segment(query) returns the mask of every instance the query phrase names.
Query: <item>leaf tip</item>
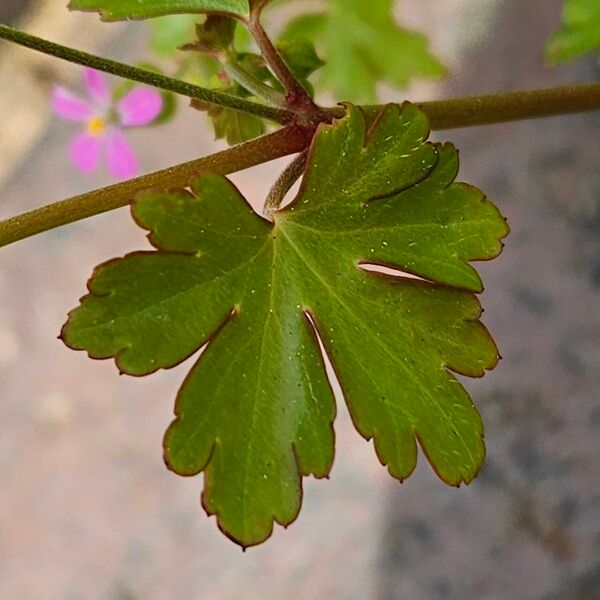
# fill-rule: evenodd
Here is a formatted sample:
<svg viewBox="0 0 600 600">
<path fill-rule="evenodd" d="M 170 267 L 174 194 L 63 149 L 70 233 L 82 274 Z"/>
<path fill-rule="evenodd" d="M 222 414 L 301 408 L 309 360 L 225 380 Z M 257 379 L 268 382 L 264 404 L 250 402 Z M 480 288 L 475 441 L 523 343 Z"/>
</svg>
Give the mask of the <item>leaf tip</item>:
<svg viewBox="0 0 600 600">
<path fill-rule="evenodd" d="M 484 465 L 487 451 L 484 439 L 485 439 L 483 431 L 477 436 L 478 456 L 476 456 L 470 465 L 463 465 L 454 476 L 444 472 L 438 465 L 428 451 L 418 432 L 414 430 L 414 435 L 423 453 L 426 457 L 431 467 L 439 479 L 447 485 L 458 489 L 463 484 L 468 485 L 474 481 L 477 477 Z"/>
</svg>

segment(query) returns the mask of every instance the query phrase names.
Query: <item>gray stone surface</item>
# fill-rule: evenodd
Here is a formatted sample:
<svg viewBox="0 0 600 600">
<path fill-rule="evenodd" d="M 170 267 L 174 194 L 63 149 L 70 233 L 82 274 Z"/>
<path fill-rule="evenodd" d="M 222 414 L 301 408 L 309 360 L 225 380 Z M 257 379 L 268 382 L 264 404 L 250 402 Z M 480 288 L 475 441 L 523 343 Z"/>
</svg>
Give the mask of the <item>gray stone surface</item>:
<svg viewBox="0 0 600 600">
<path fill-rule="evenodd" d="M 31 1 L 25 0 L 2 0 L 0 3 L 0 22 L 6 23 L 10 23 L 14 21 L 28 9 Z"/>
</svg>

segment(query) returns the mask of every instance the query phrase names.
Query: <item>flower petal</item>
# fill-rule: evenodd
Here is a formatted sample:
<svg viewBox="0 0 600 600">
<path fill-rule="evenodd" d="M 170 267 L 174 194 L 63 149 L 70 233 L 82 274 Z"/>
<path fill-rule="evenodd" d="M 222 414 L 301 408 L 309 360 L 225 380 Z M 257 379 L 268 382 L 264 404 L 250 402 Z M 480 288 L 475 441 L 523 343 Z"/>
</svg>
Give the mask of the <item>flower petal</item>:
<svg viewBox="0 0 600 600">
<path fill-rule="evenodd" d="M 59 86 L 54 88 L 52 95 L 52 103 L 53 109 L 56 114 L 64 119 L 74 121 L 86 121 L 93 117 L 96 108 L 90 103 L 76 95 L 67 89 Z"/>
<path fill-rule="evenodd" d="M 137 87 L 128 93 L 117 105 L 117 110 L 120 116 L 120 121 L 123 126 L 143 126 L 148 124 L 155 120 L 162 110 L 163 102 L 161 94 L 155 90 L 145 87 Z"/>
<path fill-rule="evenodd" d="M 102 107 L 107 107 L 110 102 L 110 91 L 105 78 L 101 72 L 90 68 L 86 68 L 84 74 L 86 88 L 90 96 L 95 103 Z"/>
<path fill-rule="evenodd" d="M 82 171 L 88 173 L 94 170 L 98 164 L 103 144 L 103 138 L 98 136 L 94 136 L 84 132 L 75 137 L 71 143 L 70 150 L 70 157 L 73 164 Z"/>
<path fill-rule="evenodd" d="M 112 175 L 119 179 L 127 179 L 135 176 L 138 170 L 138 163 L 135 155 L 129 143 L 121 130 L 115 129 L 108 134 L 106 139 L 107 157 L 107 162 L 108 168 Z"/>
</svg>

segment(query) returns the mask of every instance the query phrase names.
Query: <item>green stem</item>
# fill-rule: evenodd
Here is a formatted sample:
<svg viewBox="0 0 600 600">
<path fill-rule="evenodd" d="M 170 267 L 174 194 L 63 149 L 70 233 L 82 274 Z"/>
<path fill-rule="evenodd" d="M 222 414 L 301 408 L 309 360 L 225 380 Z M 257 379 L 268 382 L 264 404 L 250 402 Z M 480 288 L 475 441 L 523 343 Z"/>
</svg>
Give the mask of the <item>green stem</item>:
<svg viewBox="0 0 600 600">
<path fill-rule="evenodd" d="M 0 24 L 0 38 L 5 39 L 25 47 L 77 64 L 169 91 L 188 97 L 262 117 L 281 124 L 287 124 L 293 119 L 294 113 L 285 109 L 266 106 L 224 93 L 208 89 L 132 66 L 83 52 L 36 37 Z"/>
<path fill-rule="evenodd" d="M 275 107 L 286 108 L 286 101 L 283 95 L 250 73 L 239 64 L 235 58 L 228 57 L 223 60 L 222 64 L 223 68 L 228 76 L 257 97 Z"/>
<path fill-rule="evenodd" d="M 463 127 L 498 123 L 596 110 L 600 110 L 600 82 L 582 84 L 563 87 L 534 90 L 416 103 L 428 116 L 433 130 L 443 130 Z M 374 117 L 381 110 L 381 106 L 364 107 L 369 116 Z M 336 108 L 337 116 L 344 113 Z"/>
<path fill-rule="evenodd" d="M 271 0 L 254 0 L 251 5 L 252 14 L 254 18 L 260 18 L 262 11 Z"/>
<path fill-rule="evenodd" d="M 277 180 L 271 189 L 264 204 L 263 213 L 267 218 L 271 218 L 272 213 L 279 208 L 285 197 L 295 183 L 302 175 L 306 166 L 308 158 L 308 150 L 304 150 L 290 163 Z"/>
<path fill-rule="evenodd" d="M 310 142 L 312 133 L 303 128 L 292 126 L 288 126 L 273 133 L 207 157 L 202 158 L 172 167 L 45 206 L 0 222 L 0 247 L 7 245 L 42 232 L 127 205 L 137 193 L 155 187 L 163 188 L 184 187 L 195 174 L 204 171 L 226 174 L 238 171 L 304 150 Z"/>
<path fill-rule="evenodd" d="M 310 118 L 318 120 L 323 120 L 324 111 L 316 105 L 303 87 L 293 74 L 263 28 L 259 20 L 259 10 L 253 14 L 247 26 L 254 38 L 266 63 L 273 73 L 281 83 L 287 92 L 286 103 L 292 109 L 304 113 Z"/>
</svg>

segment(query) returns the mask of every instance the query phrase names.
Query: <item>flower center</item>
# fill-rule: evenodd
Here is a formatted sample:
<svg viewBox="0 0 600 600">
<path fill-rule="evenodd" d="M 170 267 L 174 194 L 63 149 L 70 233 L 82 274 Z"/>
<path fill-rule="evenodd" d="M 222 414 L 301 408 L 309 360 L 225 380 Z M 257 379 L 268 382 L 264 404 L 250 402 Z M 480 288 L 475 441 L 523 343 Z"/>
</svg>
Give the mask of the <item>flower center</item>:
<svg viewBox="0 0 600 600">
<path fill-rule="evenodd" d="M 98 136 L 102 134 L 106 128 L 106 124 L 103 118 L 97 117 L 90 120 L 87 125 L 87 129 L 90 134 L 94 136 Z"/>
</svg>

